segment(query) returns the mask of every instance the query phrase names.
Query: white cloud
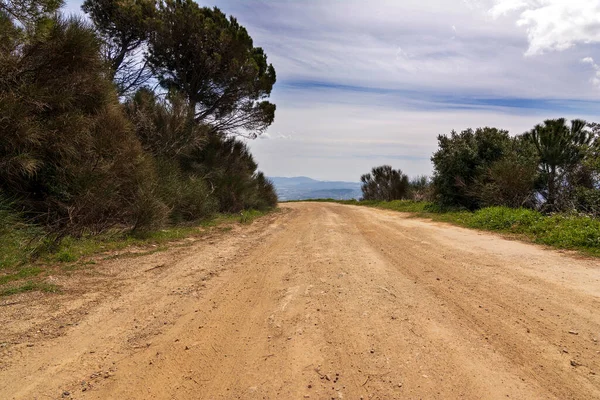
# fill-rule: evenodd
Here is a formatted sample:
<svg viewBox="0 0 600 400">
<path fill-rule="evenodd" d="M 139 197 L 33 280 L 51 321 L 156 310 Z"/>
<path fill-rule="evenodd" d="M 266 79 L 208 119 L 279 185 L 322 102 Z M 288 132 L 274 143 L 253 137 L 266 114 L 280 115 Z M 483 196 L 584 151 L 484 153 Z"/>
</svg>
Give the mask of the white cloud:
<svg viewBox="0 0 600 400">
<path fill-rule="evenodd" d="M 275 140 L 279 139 L 284 140 L 289 140 L 293 139 L 291 134 L 287 135 L 283 134 L 278 134 L 274 133 L 272 134 L 268 132 L 264 132 L 258 136 L 259 139 L 268 140 Z"/>
<path fill-rule="evenodd" d="M 593 77 L 590 80 L 593 85 L 598 88 L 600 88 L 600 65 L 596 64 L 593 58 L 591 57 L 586 57 L 581 60 L 582 64 L 583 63 L 591 65 L 595 72 Z"/>
<path fill-rule="evenodd" d="M 572 47 L 577 44 L 600 43 L 600 0 L 494 0 L 494 5 L 489 12 L 494 18 L 514 12 L 520 13 L 516 25 L 526 28 L 529 45 L 525 55 L 538 55 L 550 51 L 561 51 Z"/>
</svg>

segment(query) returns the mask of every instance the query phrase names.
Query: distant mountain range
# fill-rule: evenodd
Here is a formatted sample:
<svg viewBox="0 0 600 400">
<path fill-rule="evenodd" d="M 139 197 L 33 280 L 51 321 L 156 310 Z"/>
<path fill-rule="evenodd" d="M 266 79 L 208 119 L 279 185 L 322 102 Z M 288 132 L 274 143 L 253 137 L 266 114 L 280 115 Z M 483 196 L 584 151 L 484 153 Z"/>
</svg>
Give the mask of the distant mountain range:
<svg viewBox="0 0 600 400">
<path fill-rule="evenodd" d="M 340 200 L 359 199 L 362 195 L 360 183 L 356 182 L 326 181 L 320 181 L 305 177 L 268 177 L 274 184 L 280 201 L 330 198 Z"/>
</svg>

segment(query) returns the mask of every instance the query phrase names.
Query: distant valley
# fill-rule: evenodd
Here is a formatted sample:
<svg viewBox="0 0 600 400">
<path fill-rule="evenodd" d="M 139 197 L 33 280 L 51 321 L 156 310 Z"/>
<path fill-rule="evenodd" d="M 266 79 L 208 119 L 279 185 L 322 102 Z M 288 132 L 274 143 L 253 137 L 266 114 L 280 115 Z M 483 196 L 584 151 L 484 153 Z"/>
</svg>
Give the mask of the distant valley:
<svg viewBox="0 0 600 400">
<path fill-rule="evenodd" d="M 269 179 L 273 182 L 280 201 L 296 200 L 317 199 L 330 198 L 340 200 L 359 199 L 361 196 L 361 184 L 357 182 L 325 181 L 320 181 L 305 177 L 270 177 Z"/>
</svg>

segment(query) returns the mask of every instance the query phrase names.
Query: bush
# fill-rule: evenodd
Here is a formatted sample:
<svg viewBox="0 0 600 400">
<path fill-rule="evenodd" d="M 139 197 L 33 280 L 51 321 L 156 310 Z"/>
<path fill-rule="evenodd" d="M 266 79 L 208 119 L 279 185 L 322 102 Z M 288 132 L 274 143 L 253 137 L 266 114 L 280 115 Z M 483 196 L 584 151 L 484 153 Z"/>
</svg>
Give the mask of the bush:
<svg viewBox="0 0 600 400">
<path fill-rule="evenodd" d="M 148 171 L 147 160 L 119 103 L 112 83 L 106 79 L 106 68 L 99 51 L 99 44 L 92 30 L 79 20 L 56 18 L 47 25 L 47 33 L 25 42 L 15 41 L 12 48 L 2 49 L 2 67 L 0 71 L 0 114 L 4 117 L 0 128 L 0 190 L 13 199 L 26 215 L 60 236 L 68 234 L 80 235 L 85 231 L 97 232 L 119 224 L 130 226 L 139 225 L 141 208 L 135 206 Z"/>
<path fill-rule="evenodd" d="M 491 167 L 493 163 L 501 159 L 508 153 L 511 141 L 507 131 L 487 127 L 474 130 L 468 129 L 458 133 L 453 130 L 449 136 L 438 135 L 439 148 L 432 157 L 434 168 L 434 173 L 432 181 L 436 200 L 442 207 L 459 207 L 474 210 L 481 206 L 481 201 L 472 189 L 476 181 Z"/>
<path fill-rule="evenodd" d="M 519 158 L 516 153 L 512 153 L 495 162 L 479 177 L 475 181 L 471 190 L 472 194 L 478 199 L 481 206 L 506 206 L 515 208 L 524 207 L 532 208 L 536 205 L 534 189 L 537 177 L 537 161 L 533 158 Z"/>
<path fill-rule="evenodd" d="M 263 174 L 257 171 L 257 166 L 247 145 L 234 138 L 225 138 L 218 134 L 210 134 L 206 144 L 201 148 L 194 149 L 181 157 L 182 170 L 189 174 L 203 177 L 211 188 L 214 196 L 218 201 L 219 211 L 227 213 L 237 213 L 243 210 L 252 208 L 263 209 L 276 206 L 276 195 L 272 184 L 265 178 Z"/>
<path fill-rule="evenodd" d="M 218 204 L 204 180 L 196 176 L 186 174 L 182 171 L 177 162 L 169 160 L 157 160 L 158 172 L 158 195 L 169 208 L 169 218 L 172 223 L 190 222 L 210 218 L 218 209 Z"/>
<path fill-rule="evenodd" d="M 378 167 L 374 167 L 371 172 L 361 176 L 363 199 L 366 200 L 389 201 L 404 199 L 409 196 L 410 186 L 408 178 L 400 169 L 394 170 L 390 165 L 383 165 Z"/>
</svg>

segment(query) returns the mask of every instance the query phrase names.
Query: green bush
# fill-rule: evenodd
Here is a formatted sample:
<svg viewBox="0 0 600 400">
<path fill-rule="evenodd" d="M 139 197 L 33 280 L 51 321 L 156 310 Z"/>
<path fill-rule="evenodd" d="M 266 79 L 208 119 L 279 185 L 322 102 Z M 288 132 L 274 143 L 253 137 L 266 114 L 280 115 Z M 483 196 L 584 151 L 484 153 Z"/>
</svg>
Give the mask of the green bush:
<svg viewBox="0 0 600 400">
<path fill-rule="evenodd" d="M 176 162 L 168 160 L 157 160 L 158 172 L 158 193 L 160 197 L 169 208 L 169 218 L 172 223 L 190 222 L 209 218 L 218 211 L 218 201 L 212 195 L 206 183 L 202 178 L 184 173 Z"/>
<path fill-rule="evenodd" d="M 107 70 L 100 53 L 99 43 L 92 29 L 80 20 L 56 17 L 45 25 L 44 34 L 25 41 L 16 40 L 0 50 L 0 112 L 2 119 L 0 126 L 0 190 L 12 198 L 25 215 L 59 236 L 70 234 L 80 235 L 85 231 L 101 231 L 117 225 L 139 226 L 141 210 L 146 207 L 135 207 L 148 173 L 148 161 L 119 102 L 112 82 L 107 79 Z"/>
</svg>

